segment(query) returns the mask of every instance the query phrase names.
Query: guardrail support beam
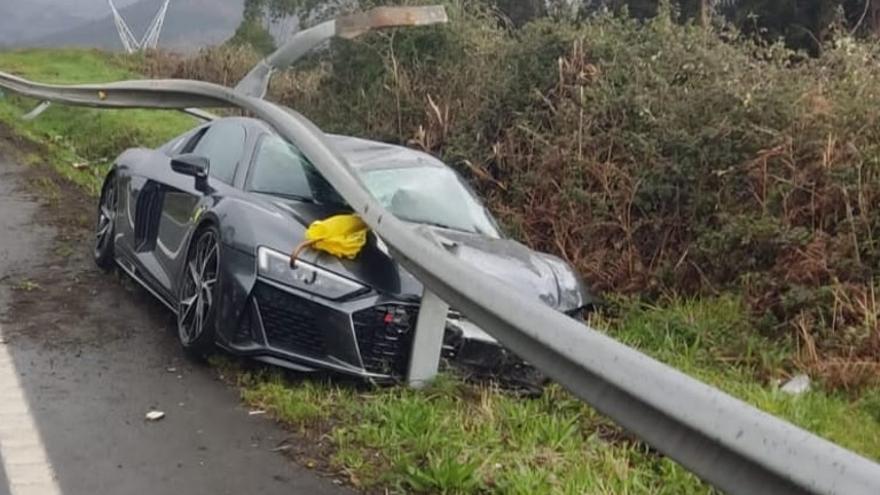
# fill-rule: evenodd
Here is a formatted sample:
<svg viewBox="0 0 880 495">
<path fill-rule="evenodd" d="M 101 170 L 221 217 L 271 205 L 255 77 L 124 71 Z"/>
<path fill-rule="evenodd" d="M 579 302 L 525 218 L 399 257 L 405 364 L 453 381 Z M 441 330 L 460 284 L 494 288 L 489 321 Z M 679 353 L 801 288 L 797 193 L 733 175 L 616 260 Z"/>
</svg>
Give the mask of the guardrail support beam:
<svg viewBox="0 0 880 495">
<path fill-rule="evenodd" d="M 47 101 L 42 101 L 32 110 L 28 113 L 21 117 L 23 120 L 28 121 L 34 120 L 47 110 L 51 106 L 51 102 Z"/>
<path fill-rule="evenodd" d="M 446 322 L 449 309 L 449 305 L 432 292 L 426 289 L 423 294 L 413 341 L 413 346 L 407 380 L 410 387 L 421 388 L 427 385 L 435 379 L 438 373 Z"/>
</svg>

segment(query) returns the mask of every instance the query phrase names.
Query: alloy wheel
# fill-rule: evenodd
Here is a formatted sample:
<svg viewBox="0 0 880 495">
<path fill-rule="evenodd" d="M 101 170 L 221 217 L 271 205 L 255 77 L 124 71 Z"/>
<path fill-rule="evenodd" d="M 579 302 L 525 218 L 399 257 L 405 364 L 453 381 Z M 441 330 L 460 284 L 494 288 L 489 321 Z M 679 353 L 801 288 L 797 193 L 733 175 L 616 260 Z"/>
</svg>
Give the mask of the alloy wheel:
<svg viewBox="0 0 880 495">
<path fill-rule="evenodd" d="M 95 252 L 98 254 L 105 252 L 108 246 L 113 244 L 114 224 L 116 216 L 117 186 L 115 180 L 110 180 L 107 184 L 99 207 L 98 218 L 96 229 Z"/>
<path fill-rule="evenodd" d="M 217 282 L 219 270 L 219 247 L 215 233 L 210 229 L 201 234 L 186 264 L 184 278 L 181 286 L 178 313 L 178 325 L 180 342 L 186 347 L 194 345 L 204 333 L 214 306 L 214 289 Z"/>
</svg>

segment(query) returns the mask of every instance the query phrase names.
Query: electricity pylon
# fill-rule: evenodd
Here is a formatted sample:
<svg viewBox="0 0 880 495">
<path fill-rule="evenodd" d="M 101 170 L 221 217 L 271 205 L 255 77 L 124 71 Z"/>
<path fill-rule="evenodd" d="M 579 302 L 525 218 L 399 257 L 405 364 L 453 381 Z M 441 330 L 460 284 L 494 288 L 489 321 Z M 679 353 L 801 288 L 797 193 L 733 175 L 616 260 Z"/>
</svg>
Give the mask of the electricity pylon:
<svg viewBox="0 0 880 495">
<path fill-rule="evenodd" d="M 107 0 L 113 15 L 115 24 L 124 48 L 129 53 L 133 53 L 150 49 L 155 49 L 158 45 L 159 38 L 162 30 L 169 6 L 171 0 L 165 0 L 147 29 L 143 37 L 139 40 L 134 36 L 129 26 L 123 18 L 112 0 Z"/>
</svg>

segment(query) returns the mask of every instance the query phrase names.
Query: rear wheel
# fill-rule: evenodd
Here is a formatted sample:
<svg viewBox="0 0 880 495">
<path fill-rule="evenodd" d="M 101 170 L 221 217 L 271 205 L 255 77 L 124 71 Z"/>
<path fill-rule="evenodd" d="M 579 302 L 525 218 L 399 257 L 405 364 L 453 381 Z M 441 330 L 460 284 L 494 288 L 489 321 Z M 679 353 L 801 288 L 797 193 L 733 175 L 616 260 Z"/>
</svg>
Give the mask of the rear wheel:
<svg viewBox="0 0 880 495">
<path fill-rule="evenodd" d="M 116 209 L 118 194 L 118 188 L 116 175 L 112 175 L 106 180 L 99 203 L 96 227 L 96 232 L 95 245 L 93 254 L 95 262 L 102 270 L 110 270 L 114 265 L 114 241 L 115 231 Z"/>
<path fill-rule="evenodd" d="M 188 255 L 179 291 L 178 308 L 178 338 L 184 349 L 195 354 L 204 354 L 214 347 L 215 327 L 218 297 L 218 283 L 220 268 L 220 254 L 219 231 L 213 226 L 209 226 L 197 232 Z"/>
</svg>

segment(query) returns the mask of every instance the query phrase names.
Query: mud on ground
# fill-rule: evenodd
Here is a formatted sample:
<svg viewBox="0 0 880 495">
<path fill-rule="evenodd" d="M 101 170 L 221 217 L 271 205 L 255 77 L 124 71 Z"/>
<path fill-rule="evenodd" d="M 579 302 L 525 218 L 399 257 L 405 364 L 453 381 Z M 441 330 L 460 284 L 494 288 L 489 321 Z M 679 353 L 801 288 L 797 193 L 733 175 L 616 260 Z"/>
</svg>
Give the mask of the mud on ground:
<svg viewBox="0 0 880 495">
<path fill-rule="evenodd" d="M 42 226 L 51 229 L 55 235 L 42 258 L 29 263 L 28 271 L 2 275 L 14 292 L 7 319 L 15 320 L 18 324 L 7 326 L 7 340 L 22 337 L 38 338 L 50 347 L 75 347 L 81 345 L 101 346 L 112 340 L 123 339 L 130 336 L 131 326 L 124 324 L 127 315 L 119 312 L 134 296 L 140 303 L 156 307 L 149 313 L 156 316 L 150 326 L 161 328 L 168 324 L 170 316 L 159 303 L 153 300 L 132 281 L 119 275 L 109 276 L 96 269 L 92 258 L 93 234 L 96 200 L 79 187 L 62 177 L 49 164 L 39 163 L 21 168 L 26 190 L 22 192 L 38 200 L 40 207 L 37 216 Z M 46 156 L 46 150 L 39 145 L 18 136 L 5 125 L 0 125 L 0 154 L 20 162 L 27 156 Z M 61 329 L 59 323 L 84 320 L 87 316 L 90 324 L 85 332 L 69 333 Z"/>
</svg>

